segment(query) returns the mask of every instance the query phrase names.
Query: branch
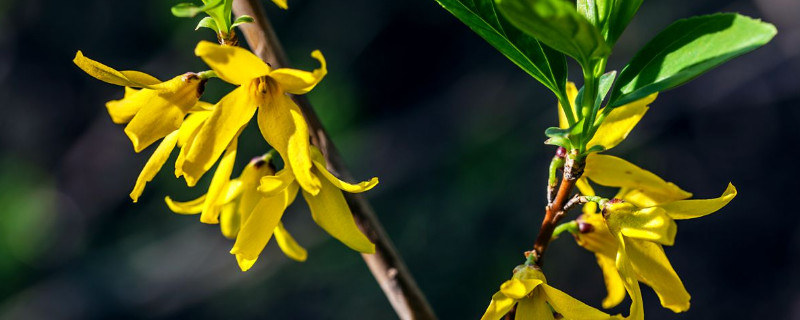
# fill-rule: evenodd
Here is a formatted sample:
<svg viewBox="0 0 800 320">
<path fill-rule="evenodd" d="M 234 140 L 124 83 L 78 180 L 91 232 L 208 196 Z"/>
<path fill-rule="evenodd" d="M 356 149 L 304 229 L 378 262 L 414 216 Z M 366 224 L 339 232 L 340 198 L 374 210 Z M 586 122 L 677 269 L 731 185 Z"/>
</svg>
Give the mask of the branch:
<svg viewBox="0 0 800 320">
<path fill-rule="evenodd" d="M 584 160 L 576 161 L 567 157 L 560 186 L 554 200 L 545 209 L 545 216 L 534 246 L 533 254 L 537 265 L 542 266 L 544 254 L 552 238 L 553 232 L 559 220 L 565 216 L 565 212 L 575 203 L 570 204 L 570 195 L 578 179 L 582 175 L 585 164 Z"/>
<path fill-rule="evenodd" d="M 376 254 L 361 254 L 400 319 L 417 319 L 421 320 L 436 319 L 432 309 L 407 268 L 366 199 L 362 195 L 343 192 L 358 226 L 376 246 Z M 237 16 L 248 15 L 254 18 L 254 23 L 241 25 L 240 28 L 252 51 L 262 59 L 275 67 L 289 66 L 289 61 L 259 1 L 255 0 L 234 0 L 233 11 Z M 320 148 L 327 161 L 327 167 L 333 173 L 346 180 L 353 180 L 350 174 L 312 107 L 306 96 L 292 96 L 302 111 L 309 126 L 312 144 Z"/>
</svg>

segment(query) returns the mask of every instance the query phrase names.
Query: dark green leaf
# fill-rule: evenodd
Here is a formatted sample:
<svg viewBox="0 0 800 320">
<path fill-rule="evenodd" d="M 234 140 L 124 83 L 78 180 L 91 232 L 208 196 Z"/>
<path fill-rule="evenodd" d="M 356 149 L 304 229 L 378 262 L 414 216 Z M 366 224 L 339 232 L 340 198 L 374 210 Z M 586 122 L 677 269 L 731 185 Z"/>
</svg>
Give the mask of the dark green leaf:
<svg viewBox="0 0 800 320">
<path fill-rule="evenodd" d="M 253 21 L 255 20 L 251 17 L 247 15 L 242 15 L 235 19 L 231 27 L 232 28 L 242 24 L 255 22 Z"/>
<path fill-rule="evenodd" d="M 602 75 L 599 80 L 598 89 L 598 94 L 594 106 L 595 110 L 599 109 L 602 102 L 605 98 L 612 86 L 616 77 L 617 71 L 613 70 Z"/>
<path fill-rule="evenodd" d="M 669 26 L 640 50 L 622 71 L 611 96 L 609 105 L 615 107 L 637 100 L 653 93 L 667 90 L 678 86 L 733 58 L 753 50 L 769 42 L 777 31 L 773 25 L 733 13 L 726 13 L 694 17 L 678 21 Z"/>
<path fill-rule="evenodd" d="M 564 55 L 541 44 L 535 39 L 515 28 L 504 18 L 497 14 L 495 3 L 491 0 L 436 0 L 440 5 L 450 12 L 518 66 L 559 96 L 566 96 L 565 90 L 567 73 L 567 67 Z"/>
<path fill-rule="evenodd" d="M 639 8 L 643 0 L 615 0 L 609 11 L 604 9 L 599 10 L 608 16 L 603 23 L 602 32 L 608 44 L 613 47 L 619 37 L 623 32 Z M 609 0 L 597 0 L 605 2 Z"/>
<path fill-rule="evenodd" d="M 521 30 L 531 35 L 545 44 L 574 58 L 584 67 L 590 67 L 593 60 L 608 56 L 610 51 L 598 29 L 593 26 L 591 22 L 578 12 L 573 4 L 563 0 L 496 0 L 501 13 L 512 23 Z"/>
</svg>

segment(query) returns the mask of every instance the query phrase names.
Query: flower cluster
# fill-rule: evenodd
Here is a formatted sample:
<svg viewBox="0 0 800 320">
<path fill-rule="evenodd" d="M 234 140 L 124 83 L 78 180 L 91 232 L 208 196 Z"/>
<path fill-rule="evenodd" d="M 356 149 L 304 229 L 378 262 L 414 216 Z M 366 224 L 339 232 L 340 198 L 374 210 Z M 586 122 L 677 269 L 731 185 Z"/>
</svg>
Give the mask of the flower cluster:
<svg viewBox="0 0 800 320">
<path fill-rule="evenodd" d="M 119 71 L 86 57 L 79 50 L 73 62 L 88 74 L 102 81 L 125 87 L 124 98 L 107 102 L 106 106 L 113 122 L 126 125 L 125 130 L 137 153 L 161 140 L 142 170 L 130 195 L 135 203 L 141 195 L 146 185 L 160 171 L 175 148 L 179 149 L 174 169 L 176 177 L 184 177 L 188 186 L 192 187 L 218 162 L 206 194 L 196 199 L 184 202 L 175 201 L 167 196 L 165 200 L 170 209 L 178 214 L 199 214 L 201 223 L 220 224 L 223 235 L 236 240 L 230 254 L 235 255 L 241 269 L 245 271 L 250 268 L 273 235 L 286 255 L 298 261 L 306 260 L 307 253 L 282 226 L 281 217 L 300 191 L 310 208 L 314 221 L 335 238 L 354 250 L 364 253 L 374 253 L 375 246 L 358 228 L 341 191 L 353 193 L 368 191 L 378 183 L 377 177 L 355 185 L 342 181 L 329 171 L 323 153 L 310 143 L 309 129 L 301 110 L 289 95 L 308 94 L 327 74 L 326 60 L 318 50 L 310 55 L 320 62 L 320 68 L 310 71 L 282 68 L 273 69 L 251 52 L 243 48 L 200 41 L 194 52 L 213 70 L 197 73 L 187 73 L 163 82 L 147 74 L 136 71 Z M 244 169 L 238 178 L 231 178 L 237 156 L 238 137 L 255 114 L 262 137 L 275 151 L 253 159 Z M 217 77 L 237 87 L 213 105 L 199 100 L 208 79 Z M 282 158 L 283 168 L 277 171 L 272 161 L 275 153 Z"/>
</svg>

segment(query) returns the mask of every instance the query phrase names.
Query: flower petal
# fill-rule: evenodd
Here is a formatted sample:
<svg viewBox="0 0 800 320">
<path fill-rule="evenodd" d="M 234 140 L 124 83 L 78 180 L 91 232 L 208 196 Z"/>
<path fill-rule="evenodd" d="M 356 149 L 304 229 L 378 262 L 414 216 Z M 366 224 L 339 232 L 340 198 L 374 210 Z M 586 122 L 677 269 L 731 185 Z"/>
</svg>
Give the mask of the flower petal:
<svg viewBox="0 0 800 320">
<path fill-rule="evenodd" d="M 140 90 L 129 87 L 124 87 L 124 95 L 123 99 L 117 100 L 112 100 L 107 102 L 106 105 L 107 110 L 112 120 L 116 124 L 123 124 L 129 122 L 143 106 L 141 103 L 131 103 L 132 101 L 131 97 Z"/>
<path fill-rule="evenodd" d="M 280 8 L 285 10 L 289 8 L 288 7 L 287 0 L 272 0 L 272 2 L 276 4 Z"/>
<path fill-rule="evenodd" d="M 683 190 L 671 183 L 665 181 L 656 175 L 633 164 L 623 159 L 614 156 L 597 154 L 593 153 L 587 157 L 584 175 L 596 183 L 606 186 L 624 188 L 628 188 L 632 190 L 638 190 L 659 201 L 666 202 L 689 198 L 692 194 Z"/>
<path fill-rule="evenodd" d="M 223 236 L 229 239 L 235 239 L 238 233 L 240 226 L 240 218 L 237 212 L 235 203 L 228 203 L 222 206 L 220 217 L 220 226 L 221 232 Z"/>
<path fill-rule="evenodd" d="M 667 214 L 674 219 L 689 219 L 701 217 L 717 211 L 729 203 L 737 194 L 736 188 L 729 182 L 729 185 L 720 197 L 711 199 L 699 199 L 676 201 L 658 206 L 666 210 Z"/>
<path fill-rule="evenodd" d="M 516 311 L 515 320 L 545 320 L 554 319 L 553 313 L 545 300 L 545 296 L 541 290 L 534 290 L 534 291 L 532 296 L 521 299 L 518 303 Z M 546 287 L 546 284 L 542 285 Z"/>
<path fill-rule="evenodd" d="M 529 294 L 538 286 L 544 282 L 539 279 L 519 279 L 515 278 L 504 282 L 500 287 L 500 292 L 509 297 L 510 298 L 519 300 L 523 298 Z"/>
<path fill-rule="evenodd" d="M 547 284 L 542 284 L 541 289 L 544 294 L 544 298 L 550 305 L 553 309 L 567 319 L 584 319 L 588 320 L 601 319 L 610 319 L 611 316 L 578 300 L 563 292 Z"/>
<path fill-rule="evenodd" d="M 280 68 L 272 71 L 269 76 L 275 80 L 281 87 L 285 91 L 292 94 L 304 94 L 312 90 L 322 79 L 327 73 L 327 67 L 325 59 L 319 50 L 316 50 L 312 52 L 311 56 L 319 61 L 322 66 L 312 72 L 288 68 Z"/>
<path fill-rule="evenodd" d="M 313 195 L 304 190 L 303 195 L 311 211 L 313 220 L 331 235 L 352 249 L 364 253 L 375 253 L 375 246 L 361 231 L 356 224 L 349 208 L 340 190 L 338 189 L 328 181 L 323 179 L 321 189 L 317 195 Z"/>
<path fill-rule="evenodd" d="M 618 248 L 615 237 L 610 233 L 605 221 L 600 213 L 591 213 L 587 214 L 583 214 L 576 220 L 580 223 L 585 223 L 592 226 L 592 232 L 580 233 L 575 234 L 575 240 L 580 246 L 592 252 L 606 256 L 612 260 L 615 256 Z"/>
<path fill-rule="evenodd" d="M 177 142 L 178 131 L 176 130 L 171 133 L 162 141 L 148 160 L 138 177 L 130 196 L 134 203 L 137 202 L 145 187 L 146 183 L 151 181 L 160 170 L 169 157 Z"/>
<path fill-rule="evenodd" d="M 225 81 L 237 85 L 248 84 L 251 80 L 270 74 L 270 67 L 250 51 L 236 46 L 223 46 L 207 41 L 200 41 L 195 49 L 195 54 L 205 61 L 208 66 L 212 68 L 219 77 Z"/>
<path fill-rule="evenodd" d="M 626 242 L 621 234 L 616 235 L 620 249 L 617 254 L 615 263 L 627 291 L 632 300 L 628 317 L 625 319 L 636 320 L 644 320 L 643 301 L 639 284 L 633 267 L 628 257 L 626 246 Z"/>
<path fill-rule="evenodd" d="M 212 178 L 200 218 L 201 223 L 214 224 L 219 223 L 219 217 L 221 206 L 220 202 L 226 195 L 237 152 L 237 138 L 234 138 L 226 150 Z"/>
<path fill-rule="evenodd" d="M 242 183 L 243 192 L 239 200 L 239 205 L 238 210 L 241 217 L 241 221 L 247 221 L 248 218 L 254 207 L 263 196 L 256 190 L 259 185 L 259 179 L 264 176 L 270 176 L 275 174 L 274 170 L 271 165 L 268 164 L 272 156 L 269 156 L 260 158 L 264 162 L 257 165 L 252 161 L 246 166 L 239 178 Z M 271 196 L 279 195 L 276 193 Z"/>
<path fill-rule="evenodd" d="M 650 286 L 655 291 L 664 307 L 676 312 L 682 312 L 688 310 L 690 305 L 690 296 L 684 287 L 682 282 L 674 270 L 666 256 L 661 245 L 652 242 L 634 239 L 624 239 L 626 242 L 626 251 L 634 269 L 640 280 Z"/>
<path fill-rule="evenodd" d="M 272 175 L 266 175 L 261 178 L 257 189 L 259 193 L 263 196 L 273 196 L 281 192 L 295 181 L 294 175 L 289 168 L 285 168 Z"/>
<path fill-rule="evenodd" d="M 626 292 L 623 281 L 619 274 L 618 270 L 616 269 L 614 257 L 610 258 L 608 256 L 600 254 L 595 254 L 597 262 L 602 271 L 607 292 L 607 296 L 603 299 L 602 304 L 603 308 L 608 309 L 612 308 L 620 304 L 626 296 Z"/>
<path fill-rule="evenodd" d="M 256 106 L 249 98 L 246 89 L 238 87 L 220 100 L 211 114 L 197 133 L 190 146 L 182 166 L 182 170 L 189 186 L 194 186 L 204 173 L 209 170 L 236 135 L 249 121 L 255 112 Z"/>
<path fill-rule="evenodd" d="M 619 107 L 612 110 L 600 125 L 592 139 L 587 143 L 587 148 L 591 148 L 597 145 L 603 146 L 604 150 L 608 150 L 616 146 L 624 140 L 648 110 L 648 105 L 656 99 L 657 92 L 644 98 Z"/>
<path fill-rule="evenodd" d="M 373 188 L 379 182 L 377 177 L 373 177 L 368 181 L 359 182 L 358 184 L 350 184 L 339 179 L 328 171 L 325 164 L 326 162 L 322 154 L 317 147 L 311 145 L 311 157 L 314 165 L 324 178 L 326 179 L 339 189 L 351 193 L 359 193 L 367 191 Z"/>
<path fill-rule="evenodd" d="M 574 104 L 578 93 L 578 90 L 573 82 L 567 82 L 566 89 L 567 99 L 569 99 L 570 105 L 573 115 L 577 115 L 577 111 Z M 563 106 L 559 102 L 558 109 L 559 127 L 563 129 L 569 128 L 569 124 L 567 120 L 566 115 L 563 110 Z"/>
<path fill-rule="evenodd" d="M 78 67 L 91 76 L 99 80 L 112 84 L 121 86 L 138 87 L 145 87 L 161 82 L 157 79 L 144 73 L 136 71 L 118 71 L 101 63 L 84 56 L 81 51 L 77 51 L 76 55 L 73 61 Z"/>
<path fill-rule="evenodd" d="M 496 292 L 492 297 L 490 304 L 487 308 L 481 319 L 482 320 L 499 320 L 509 312 L 515 304 L 515 300 L 506 296 L 500 292 Z"/>
<path fill-rule="evenodd" d="M 191 113 L 187 116 L 181 125 L 179 130 L 178 137 L 177 146 L 182 147 L 187 144 L 190 140 L 197 132 L 208 117 L 211 115 L 212 111 L 199 111 Z"/>
<path fill-rule="evenodd" d="M 178 202 L 173 200 L 168 196 L 165 197 L 165 201 L 170 210 L 177 214 L 197 214 L 202 212 L 203 206 L 205 199 L 206 195 L 205 194 L 195 199 L 184 202 Z"/>
<path fill-rule="evenodd" d="M 286 208 L 294 199 L 298 188 L 295 184 L 280 194 L 273 197 L 262 197 L 258 202 L 241 228 L 232 249 L 230 253 L 236 255 L 242 271 L 247 271 L 253 264 L 272 236 L 274 230 L 278 225 L 283 214 Z"/>
<path fill-rule="evenodd" d="M 312 163 L 310 155 L 309 131 L 302 113 L 297 105 L 285 94 L 272 94 L 269 102 L 259 107 L 257 117 L 260 131 L 267 142 L 281 155 L 286 165 L 290 167 L 297 181 L 303 189 L 313 195 L 318 193 L 321 185 L 320 179 L 311 172 Z"/>
<path fill-rule="evenodd" d="M 278 226 L 274 230 L 275 238 L 281 250 L 289 257 L 297 261 L 304 262 L 307 258 L 307 251 L 301 246 L 300 246 L 287 230 L 284 228 L 283 224 L 279 222 Z"/>
<path fill-rule="evenodd" d="M 665 210 L 657 207 L 652 207 L 631 211 L 617 213 L 613 211 L 607 212 L 606 221 L 612 233 L 621 232 L 624 236 L 639 239 L 652 241 L 667 245 L 673 245 L 677 227 L 674 221 L 667 215 Z"/>
</svg>

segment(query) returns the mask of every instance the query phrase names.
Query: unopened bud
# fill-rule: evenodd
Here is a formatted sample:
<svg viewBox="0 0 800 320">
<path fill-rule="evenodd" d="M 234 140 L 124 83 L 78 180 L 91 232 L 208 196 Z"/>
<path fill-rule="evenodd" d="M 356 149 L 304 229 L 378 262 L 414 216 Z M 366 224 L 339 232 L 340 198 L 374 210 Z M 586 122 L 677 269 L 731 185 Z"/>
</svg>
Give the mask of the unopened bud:
<svg viewBox="0 0 800 320">
<path fill-rule="evenodd" d="M 567 152 L 565 148 L 563 147 L 558 147 L 556 151 L 556 152 L 555 156 L 559 158 L 565 158 L 567 154 Z"/>
<path fill-rule="evenodd" d="M 586 234 L 594 231 L 594 226 L 588 223 L 583 222 L 579 222 L 578 225 L 579 232 L 582 234 Z"/>
</svg>

